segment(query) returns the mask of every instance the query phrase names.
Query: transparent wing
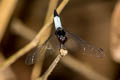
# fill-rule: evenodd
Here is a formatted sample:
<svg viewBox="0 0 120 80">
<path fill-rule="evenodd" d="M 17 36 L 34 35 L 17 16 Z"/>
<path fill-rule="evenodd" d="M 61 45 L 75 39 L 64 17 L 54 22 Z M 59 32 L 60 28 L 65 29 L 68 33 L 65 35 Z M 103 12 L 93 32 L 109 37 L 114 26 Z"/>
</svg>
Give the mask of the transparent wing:
<svg viewBox="0 0 120 80">
<path fill-rule="evenodd" d="M 42 46 L 38 45 L 32 52 L 27 55 L 25 62 L 27 65 L 30 65 L 35 63 L 39 61 L 40 61 L 40 57 L 42 54 L 42 52 L 43 54 L 46 49 L 46 56 L 50 56 L 52 54 L 57 52 L 58 50 L 59 52 L 59 48 L 58 44 L 59 42 L 57 40 L 55 35 L 51 35 L 48 39 Z"/>
<path fill-rule="evenodd" d="M 80 52 L 82 55 L 88 55 L 98 57 L 103 57 L 105 55 L 103 49 L 99 48 L 97 48 L 93 46 L 84 40 L 73 34 L 69 32 L 66 32 L 68 39 L 68 40 L 65 44 L 66 48 L 70 50 L 71 52 L 76 53 Z"/>
<path fill-rule="evenodd" d="M 46 46 L 47 45 L 40 46 L 38 45 L 31 53 L 30 52 L 26 58 L 25 62 L 28 66 L 29 65 L 36 63 L 37 60 L 38 62 L 39 57 L 42 53 Z"/>
</svg>

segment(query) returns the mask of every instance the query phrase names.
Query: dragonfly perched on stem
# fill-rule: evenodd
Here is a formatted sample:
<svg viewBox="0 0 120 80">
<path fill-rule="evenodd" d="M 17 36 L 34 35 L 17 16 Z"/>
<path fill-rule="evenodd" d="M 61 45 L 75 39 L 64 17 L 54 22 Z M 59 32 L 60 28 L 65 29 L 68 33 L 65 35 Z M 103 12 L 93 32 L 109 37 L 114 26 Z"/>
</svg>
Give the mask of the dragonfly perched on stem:
<svg viewBox="0 0 120 80">
<path fill-rule="evenodd" d="M 39 60 L 40 56 L 45 48 L 49 51 L 53 53 L 59 52 L 62 49 L 66 50 L 67 49 L 69 51 L 73 51 L 71 52 L 75 53 L 79 51 L 82 55 L 90 55 L 98 57 L 102 57 L 104 56 L 104 52 L 102 48 L 97 48 L 93 46 L 84 40 L 82 39 L 70 32 L 65 30 L 62 26 L 61 21 L 59 15 L 58 16 L 56 9 L 54 12 L 54 18 L 55 30 L 55 34 L 52 34 L 45 43 L 41 46 L 38 45 L 33 53 L 29 54 L 27 57 L 25 62 L 27 63 L 25 64 L 34 64 L 35 62 L 40 60 L 40 58 Z"/>
</svg>

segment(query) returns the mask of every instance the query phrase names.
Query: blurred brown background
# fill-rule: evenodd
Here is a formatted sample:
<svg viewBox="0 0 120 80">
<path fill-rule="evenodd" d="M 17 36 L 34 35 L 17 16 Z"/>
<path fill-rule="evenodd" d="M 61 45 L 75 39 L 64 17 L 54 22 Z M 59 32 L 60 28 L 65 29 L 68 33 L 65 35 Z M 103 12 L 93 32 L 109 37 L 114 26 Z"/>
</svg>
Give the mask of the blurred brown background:
<svg viewBox="0 0 120 80">
<path fill-rule="evenodd" d="M 117 2 L 117 0 L 70 0 L 69 2 L 60 15 L 62 21 L 63 27 L 64 27 L 71 32 L 79 36 L 85 40 L 86 40 L 96 46 L 99 47 L 103 48 L 105 52 L 105 57 L 101 59 L 93 58 L 95 57 L 83 56 L 75 55 L 78 60 L 87 65 L 101 75 L 105 77 L 109 80 L 118 80 L 120 79 L 119 64 L 113 60 L 111 53 L 110 47 L 111 35 L 111 20 L 114 9 Z M 0 45 L 0 49 L 3 54 L 6 58 L 10 57 L 14 53 L 31 41 L 26 38 L 23 37 L 16 32 L 12 25 L 11 25 L 15 18 L 19 19 L 21 22 L 29 28 L 37 33 L 41 28 L 44 23 L 45 17 L 47 12 L 48 6 L 50 0 L 17 0 L 16 4 L 15 9 L 9 21 L 9 23 L 6 29 L 4 36 Z M 76 72 L 77 71 L 72 70 L 60 62 L 56 67 L 49 77 L 48 80 L 90 80 L 87 78 L 81 74 L 81 75 Z M 30 66 L 24 64 L 26 56 L 27 55 L 24 55 L 14 63 L 11 66 L 12 70 L 16 77 L 16 80 L 30 80 L 31 73 L 33 66 L 34 65 Z M 46 64 L 50 64 L 49 60 L 45 60 L 47 61 L 44 63 L 44 67 Z M 46 68 L 42 70 L 44 71 Z M 2 80 L 1 77 L 0 80 Z M 61 2 L 60 0 L 59 3 Z M 25 32 L 20 32 L 23 33 Z M 32 35 L 27 35 L 30 36 Z"/>
</svg>

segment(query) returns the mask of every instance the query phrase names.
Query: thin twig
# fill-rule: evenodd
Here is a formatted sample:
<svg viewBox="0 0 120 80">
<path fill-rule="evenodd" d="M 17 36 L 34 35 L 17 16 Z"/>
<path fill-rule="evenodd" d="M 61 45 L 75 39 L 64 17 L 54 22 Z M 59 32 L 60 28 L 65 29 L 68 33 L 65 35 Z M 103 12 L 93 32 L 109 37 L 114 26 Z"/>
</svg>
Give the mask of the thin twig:
<svg viewBox="0 0 120 80">
<path fill-rule="evenodd" d="M 68 52 L 66 51 L 68 50 L 61 49 L 60 53 L 55 59 L 52 63 L 47 70 L 40 78 L 40 80 L 42 79 L 43 80 L 47 80 L 47 79 L 56 66 L 61 59 L 62 57 L 66 56 Z"/>
<path fill-rule="evenodd" d="M 40 45 L 41 45 L 47 40 L 49 32 L 49 29 L 52 27 L 48 27 L 53 23 L 53 15 L 51 15 L 49 20 L 50 21 L 46 23 L 36 36 L 31 42 L 24 47 L 18 51 L 13 55 L 8 58 L 4 63 L 0 65 L 0 70 L 4 69 L 9 66 L 13 63 L 19 58 L 24 55 L 26 54 L 24 53 L 26 53 L 36 46 L 37 46 L 37 45 L 40 41 Z M 59 7 L 57 8 L 57 12 L 60 13 L 65 6 L 67 4 L 68 0 L 63 0 Z M 43 38 L 40 38 L 41 37 Z"/>
<path fill-rule="evenodd" d="M 62 56 L 59 54 L 52 63 L 48 69 L 42 77 L 39 77 L 43 80 L 47 80 L 48 77 L 51 73 L 60 60 Z"/>
<path fill-rule="evenodd" d="M 111 29 L 111 50 L 110 48 L 111 51 L 113 60 L 114 60 L 119 63 L 120 63 L 120 37 L 119 39 L 120 31 L 120 0 L 119 0 L 116 5 L 114 10 L 113 13 L 111 21 L 112 26 Z"/>
<path fill-rule="evenodd" d="M 17 3 L 17 0 L 2 0 L 0 3 L 0 43 L 2 39 L 5 32 L 10 19 L 14 10 Z M 0 78 L 3 80 L 5 80 L 5 78 L 8 79 L 13 78 L 11 79 L 15 80 L 15 75 L 12 71 L 10 67 L 5 70 L 1 71 L 0 72 Z M 3 61 L 0 60 L 2 62 L 6 60 L 4 60 L 4 56 L 3 58 L 1 53 L 0 52 L 1 57 L 0 55 L 0 59 L 2 59 Z M 6 74 L 10 74 L 11 75 L 6 75 Z"/>
<path fill-rule="evenodd" d="M 33 80 L 37 79 L 40 75 L 42 71 L 42 67 L 45 55 L 44 52 L 45 54 L 45 50 L 42 54 L 44 54 L 40 56 L 40 62 L 34 65 L 32 72 L 31 79 L 32 80 Z M 53 12 L 57 5 L 58 1 L 59 0 L 50 0 L 47 13 L 45 20 L 44 24 L 45 23 L 47 23 L 48 22 L 50 17 L 53 13 Z M 51 32 L 51 29 L 48 30 Z M 49 32 L 48 37 L 50 34 Z M 50 26 L 51 28 L 51 25 Z"/>
<path fill-rule="evenodd" d="M 14 10 L 17 3 L 17 0 L 2 0 L 0 4 L 0 43 L 5 32 L 9 21 Z"/>
</svg>

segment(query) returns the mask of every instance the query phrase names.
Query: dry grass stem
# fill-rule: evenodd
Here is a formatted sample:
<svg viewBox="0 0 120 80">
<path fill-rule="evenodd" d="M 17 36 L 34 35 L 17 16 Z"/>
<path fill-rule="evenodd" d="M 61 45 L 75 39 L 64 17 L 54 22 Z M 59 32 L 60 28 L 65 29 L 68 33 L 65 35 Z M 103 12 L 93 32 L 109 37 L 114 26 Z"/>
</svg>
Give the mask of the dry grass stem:
<svg viewBox="0 0 120 80">
<path fill-rule="evenodd" d="M 120 0 L 119 0 L 116 5 L 113 13 L 112 17 L 111 21 L 112 19 L 111 24 L 112 22 L 111 33 L 111 51 L 113 59 L 117 62 L 120 63 L 120 40 L 119 36 L 120 34 Z"/>
<path fill-rule="evenodd" d="M 45 80 L 47 80 L 49 76 L 56 66 L 61 59 L 63 57 L 67 55 L 66 50 L 62 49 L 61 51 L 60 49 L 60 54 L 58 55 L 49 67 L 46 72 L 42 75 L 40 79 Z"/>
<path fill-rule="evenodd" d="M 40 62 L 34 65 L 32 73 L 31 80 L 33 80 L 37 79 L 40 75 L 42 71 L 42 67 L 45 55 L 44 52 L 45 54 L 45 50 L 42 54 L 44 54 L 40 56 Z M 43 23 L 47 23 L 48 22 L 50 17 L 53 13 L 53 12 L 57 5 L 58 1 L 59 0 L 50 0 L 47 13 L 46 15 L 45 22 Z M 51 32 L 51 29 L 49 29 L 50 31 Z M 48 34 L 49 36 L 50 34 L 51 33 Z M 50 26 L 51 28 L 51 25 Z"/>
<path fill-rule="evenodd" d="M 6 28 L 8 24 L 14 10 L 17 3 L 17 0 L 2 0 L 0 4 L 0 43 L 1 41 L 3 36 L 6 30 Z"/>
<path fill-rule="evenodd" d="M 13 63 L 19 58 L 25 54 L 25 53 L 29 51 L 33 48 L 40 42 L 40 45 L 44 43 L 47 39 L 48 38 L 48 34 L 51 32 L 48 30 L 52 28 L 50 27 L 49 27 L 53 22 L 53 15 L 51 15 L 49 20 L 43 27 L 32 41 L 24 47 L 15 53 L 13 54 L 15 55 L 10 56 L 4 63 L 0 65 L 0 70 L 4 69 L 9 66 Z M 65 6 L 67 4 L 68 0 L 63 0 L 59 7 L 58 6 L 57 10 L 59 14 Z M 43 38 L 40 38 L 41 37 Z"/>
<path fill-rule="evenodd" d="M 0 1 L 0 43 L 2 39 L 5 32 L 10 19 L 12 15 L 14 10 L 17 3 L 17 0 L 4 0 Z M 0 71 L 0 76 L 1 80 L 9 80 L 7 79 L 15 80 L 16 78 L 15 74 L 13 73 L 10 67 L 7 68 L 7 69 Z M 1 52 L 0 53 L 0 61 L 1 63 L 0 64 L 5 61 L 5 60 Z M 9 74 L 11 75 L 6 75 Z"/>
<path fill-rule="evenodd" d="M 17 3 L 17 0 L 2 0 L 0 3 L 0 43 L 2 39 L 5 32 L 10 19 L 14 10 Z M 12 79 L 13 80 L 17 79 L 15 78 L 15 74 L 12 72 L 11 68 L 8 68 L 0 72 L 0 78 L 3 80 Z M 2 53 L 0 53 L 0 61 L 3 62 L 5 61 L 4 56 L 3 58 Z M 11 75 L 6 75 L 6 74 L 10 74 Z"/>
<path fill-rule="evenodd" d="M 54 9 L 56 9 L 58 2 L 58 0 L 50 0 L 47 12 L 45 19 L 45 22 L 43 23 L 47 23 L 48 22 L 50 17 L 53 13 Z"/>
</svg>

